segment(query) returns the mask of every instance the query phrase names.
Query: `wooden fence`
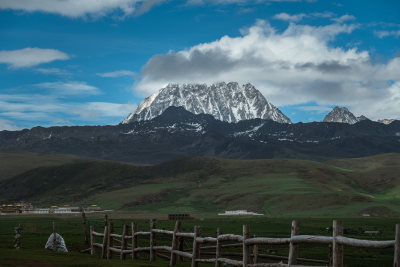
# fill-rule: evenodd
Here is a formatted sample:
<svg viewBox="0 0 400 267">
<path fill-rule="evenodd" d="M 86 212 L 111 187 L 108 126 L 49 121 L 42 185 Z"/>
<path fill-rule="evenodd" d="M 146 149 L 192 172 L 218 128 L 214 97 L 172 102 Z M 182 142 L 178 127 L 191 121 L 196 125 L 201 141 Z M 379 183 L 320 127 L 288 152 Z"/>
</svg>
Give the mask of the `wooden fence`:
<svg viewBox="0 0 400 267">
<path fill-rule="evenodd" d="M 101 248 L 102 258 L 110 258 L 112 253 L 118 253 L 122 261 L 130 254 L 133 259 L 137 259 L 139 251 L 149 253 L 149 260 L 154 261 L 157 257 L 169 259 L 169 266 L 175 266 L 178 257 L 191 259 L 191 267 L 196 267 L 201 263 L 214 263 L 216 267 L 220 267 L 222 263 L 233 266 L 253 267 L 304 266 L 306 265 L 298 265 L 298 262 L 310 262 L 326 266 L 343 267 L 343 246 L 350 246 L 362 248 L 387 248 L 394 247 L 394 267 L 400 267 L 400 224 L 396 225 L 395 240 L 383 241 L 375 241 L 350 238 L 343 236 L 343 223 L 339 221 L 333 221 L 333 236 L 299 235 L 299 221 L 292 221 L 291 237 L 285 238 L 250 237 L 248 225 L 243 225 L 243 235 L 229 234 L 224 234 L 217 228 L 217 237 L 201 237 L 201 227 L 195 225 L 193 233 L 180 232 L 181 222 L 177 221 L 173 231 L 157 229 L 154 218 L 150 223 L 150 228 L 148 232 L 138 231 L 136 222 L 131 224 L 131 234 L 129 235 L 128 226 L 124 224 L 122 234 L 113 234 L 113 225 L 109 223 L 106 224 L 102 233 L 96 232 L 94 228 L 90 226 L 91 255 L 95 254 L 95 248 Z M 331 249 L 328 261 L 298 258 L 298 247 L 300 243 L 329 245 Z M 287 257 L 259 253 L 258 245 L 289 245 L 289 253 Z M 156 234 L 172 235 L 171 246 L 157 246 Z M 138 247 L 138 237 L 149 237 L 149 247 Z M 241 247 L 243 251 L 239 252 L 222 253 L 222 249 L 227 247 Z M 183 250 L 183 239 L 189 239 L 193 242 L 190 251 Z M 281 263 L 263 263 L 258 260 L 262 258 L 281 260 Z M 102 243 L 95 243 L 95 237 L 102 237 Z M 201 258 L 200 255 L 214 255 L 214 258 Z M 201 252 L 199 251 L 212 248 L 215 252 Z M 234 241 L 234 244 L 222 244 L 223 241 Z M 214 243 L 215 246 L 200 246 L 206 243 Z M 227 258 L 224 256 L 235 256 L 241 260 Z"/>
</svg>

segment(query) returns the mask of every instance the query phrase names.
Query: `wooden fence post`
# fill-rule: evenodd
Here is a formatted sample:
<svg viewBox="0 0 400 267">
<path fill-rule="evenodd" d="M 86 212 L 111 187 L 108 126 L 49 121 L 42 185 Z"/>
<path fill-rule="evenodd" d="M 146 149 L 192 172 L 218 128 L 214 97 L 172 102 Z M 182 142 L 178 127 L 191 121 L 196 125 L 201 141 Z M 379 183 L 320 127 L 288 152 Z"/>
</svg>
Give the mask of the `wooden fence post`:
<svg viewBox="0 0 400 267">
<path fill-rule="evenodd" d="M 155 261 L 156 257 L 156 252 L 153 248 L 155 245 L 156 247 L 156 237 L 154 232 L 153 231 L 156 227 L 156 221 L 155 219 L 151 219 L 150 224 L 150 262 Z"/>
<path fill-rule="evenodd" d="M 127 243 L 126 236 L 128 231 L 128 227 L 125 223 L 123 226 L 123 228 L 121 241 L 121 248 L 120 259 L 123 260 L 124 260 L 126 255 L 122 252 L 127 249 Z"/>
<path fill-rule="evenodd" d="M 395 236 L 395 240 L 394 257 L 394 267 L 400 267 L 400 224 L 396 224 Z"/>
<path fill-rule="evenodd" d="M 107 259 L 113 258 L 112 257 L 112 251 L 110 249 L 113 245 L 113 236 L 112 238 L 111 234 L 114 233 L 114 223 L 111 221 L 110 220 L 108 231 L 107 249 Z"/>
<path fill-rule="evenodd" d="M 102 258 L 106 258 L 107 254 L 107 249 L 108 233 L 108 226 L 104 226 L 103 240 L 102 245 Z"/>
<path fill-rule="evenodd" d="M 337 236 L 342 236 L 343 234 L 343 222 L 341 221 L 334 220 L 333 223 L 333 242 L 332 246 L 333 258 L 333 267 L 343 267 L 343 245 L 341 245 L 337 244 L 336 239 Z"/>
<path fill-rule="evenodd" d="M 172 247 L 170 258 L 170 262 L 169 266 L 175 266 L 176 264 L 176 259 L 177 255 L 172 251 L 177 250 L 179 244 L 178 243 L 178 238 L 176 235 L 176 233 L 180 231 L 181 222 L 180 221 L 176 221 L 173 234 L 172 242 L 171 249 Z"/>
<path fill-rule="evenodd" d="M 135 234 L 138 230 L 138 227 L 136 222 L 132 222 L 131 224 L 132 238 L 132 260 L 138 258 L 137 256 L 137 252 L 135 250 L 137 247 L 137 236 L 136 238 Z"/>
<path fill-rule="evenodd" d="M 178 244 L 179 242 L 179 249 L 177 250 L 182 251 L 183 251 L 184 244 L 184 240 L 183 237 L 179 237 Z M 183 256 L 179 255 L 178 258 L 180 262 L 183 262 L 184 260 Z"/>
<path fill-rule="evenodd" d="M 104 216 L 104 226 L 108 226 L 108 216 L 106 213 Z"/>
<path fill-rule="evenodd" d="M 197 267 L 198 265 L 198 261 L 197 263 L 196 259 L 200 258 L 200 245 L 196 240 L 201 234 L 201 227 L 197 226 L 195 226 L 194 229 L 193 247 L 192 254 L 192 260 L 191 267 Z"/>
<path fill-rule="evenodd" d="M 255 244 L 253 246 L 253 263 L 256 264 L 258 263 L 258 246 L 259 245 Z M 252 236 L 255 238 L 256 236 L 257 235 Z"/>
<path fill-rule="evenodd" d="M 90 226 L 90 246 L 91 250 L 90 251 L 91 255 L 94 255 L 95 254 L 94 239 L 93 230 L 94 232 L 94 227 L 92 226 Z"/>
<path fill-rule="evenodd" d="M 249 246 L 246 245 L 245 242 L 249 237 L 249 226 L 247 225 L 243 225 L 243 246 L 242 244 L 243 250 L 243 256 L 242 260 L 243 264 L 243 267 L 245 267 L 248 265 L 250 258 L 250 251 Z"/>
<path fill-rule="evenodd" d="M 53 250 L 55 251 L 57 250 L 56 235 L 56 224 L 53 220 Z"/>
<path fill-rule="evenodd" d="M 289 253 L 288 262 L 288 266 L 297 264 L 298 250 L 298 245 L 292 242 L 290 242 Z M 292 222 L 291 233 L 291 238 L 299 234 L 299 223 L 297 220 L 293 220 Z"/>
<path fill-rule="evenodd" d="M 215 267 L 220 267 L 221 263 L 220 265 L 219 259 L 221 256 L 221 241 L 219 240 L 218 239 L 219 236 L 222 235 L 222 232 L 220 228 L 217 228 L 217 235 L 216 252 L 216 258 Z"/>
<path fill-rule="evenodd" d="M 88 248 L 89 246 L 88 234 L 87 229 L 87 222 L 84 210 L 85 209 L 81 208 L 82 218 L 83 229 L 84 235 L 84 244 L 85 248 Z"/>
</svg>

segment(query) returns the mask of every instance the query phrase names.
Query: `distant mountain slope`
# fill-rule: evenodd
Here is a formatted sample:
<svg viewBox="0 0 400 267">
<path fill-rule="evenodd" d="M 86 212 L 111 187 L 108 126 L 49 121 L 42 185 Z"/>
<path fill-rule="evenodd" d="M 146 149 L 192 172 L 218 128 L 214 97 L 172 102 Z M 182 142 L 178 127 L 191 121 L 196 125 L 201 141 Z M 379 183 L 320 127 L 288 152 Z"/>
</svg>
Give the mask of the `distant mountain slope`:
<svg viewBox="0 0 400 267">
<path fill-rule="evenodd" d="M 235 82 L 226 83 L 220 82 L 208 86 L 205 84 L 171 84 L 161 89 L 156 93 L 146 98 L 138 107 L 135 112 L 131 113 L 122 123 L 129 123 L 134 121 L 149 120 L 160 115 L 170 106 L 183 107 L 187 110 L 195 114 L 210 114 L 216 119 L 228 122 L 235 122 L 257 118 L 264 119 L 270 119 L 282 123 L 291 123 L 290 119 L 283 114 L 280 110 L 266 100 L 264 96 L 252 85 L 248 83 L 242 86 Z"/>
<path fill-rule="evenodd" d="M 335 122 L 353 124 L 363 120 L 368 120 L 368 118 L 363 115 L 357 117 L 352 113 L 345 107 L 337 107 L 337 106 L 324 117 L 323 122 Z"/>
<path fill-rule="evenodd" d="M 106 208 L 129 211 L 139 213 L 143 212 L 172 213 L 176 212 L 199 213 L 214 213 L 229 209 L 246 209 L 271 215 L 316 216 L 355 216 L 367 213 L 373 216 L 391 216 L 400 215 L 400 159 L 400 154 L 389 154 L 375 157 L 355 159 L 345 159 L 324 163 L 300 160 L 275 159 L 269 160 L 234 160 L 210 158 L 187 158 L 176 160 L 153 166 L 141 166 L 105 161 L 83 160 L 77 163 L 70 163 L 59 166 L 51 166 L 35 168 L 10 179 L 0 181 L 0 203 L 23 199 L 32 202 L 37 206 L 45 206 L 57 204 L 83 205 L 96 204 Z"/>
<path fill-rule="evenodd" d="M 230 123 L 214 119 L 211 115 L 203 114 L 196 115 L 187 111 L 181 107 L 169 107 L 163 114 L 151 120 L 113 126 L 89 126 L 55 127 L 46 128 L 36 127 L 29 130 L 0 132 L 0 150 L 18 150 L 42 153 L 49 153 L 68 154 L 97 159 L 102 159 L 151 164 L 188 156 L 207 156 L 229 158 L 296 158 L 318 160 L 323 160 L 335 158 L 358 157 L 384 153 L 400 152 L 400 121 L 395 121 L 388 125 L 368 120 L 364 120 L 352 125 L 344 123 L 325 123 L 321 122 L 288 124 L 267 120 L 256 119 Z"/>
</svg>

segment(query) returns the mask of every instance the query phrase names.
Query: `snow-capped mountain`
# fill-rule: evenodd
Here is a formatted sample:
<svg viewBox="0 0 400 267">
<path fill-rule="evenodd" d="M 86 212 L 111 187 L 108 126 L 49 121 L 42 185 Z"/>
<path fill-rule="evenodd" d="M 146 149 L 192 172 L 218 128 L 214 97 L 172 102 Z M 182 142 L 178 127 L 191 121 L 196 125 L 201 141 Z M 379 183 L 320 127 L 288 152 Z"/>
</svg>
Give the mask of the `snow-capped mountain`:
<svg viewBox="0 0 400 267">
<path fill-rule="evenodd" d="M 376 121 L 387 125 L 390 124 L 396 120 L 394 119 L 383 119 Z"/>
<path fill-rule="evenodd" d="M 281 123 L 291 123 L 290 119 L 286 116 L 276 107 L 267 101 L 263 95 L 254 86 L 249 83 L 241 86 L 235 82 L 226 83 L 220 82 L 208 86 L 205 84 L 170 84 L 144 100 L 138 107 L 135 112 L 131 113 L 121 124 L 125 124 L 137 121 L 150 120 L 162 114 L 169 106 L 183 106 L 186 110 L 196 114 L 209 114 L 218 120 L 235 123 L 244 120 L 259 118 L 262 119 L 269 119 Z"/>
<path fill-rule="evenodd" d="M 334 108 L 324 117 L 323 122 L 335 122 L 353 124 L 363 120 L 368 120 L 368 118 L 363 115 L 357 117 L 345 107 L 339 107 L 337 106 Z"/>
</svg>

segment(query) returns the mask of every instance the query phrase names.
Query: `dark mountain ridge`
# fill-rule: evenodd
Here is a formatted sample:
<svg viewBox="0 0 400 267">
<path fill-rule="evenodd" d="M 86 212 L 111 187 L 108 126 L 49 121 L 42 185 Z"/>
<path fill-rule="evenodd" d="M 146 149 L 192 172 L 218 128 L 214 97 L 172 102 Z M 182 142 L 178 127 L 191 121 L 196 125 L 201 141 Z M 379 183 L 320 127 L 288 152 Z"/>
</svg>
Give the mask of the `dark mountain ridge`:
<svg viewBox="0 0 400 267">
<path fill-rule="evenodd" d="M 17 150 L 46 153 L 70 154 L 89 158 L 115 160 L 127 162 L 152 164 L 187 156 L 207 156 L 231 158 L 297 158 L 319 160 L 336 158 L 359 157 L 383 153 L 400 152 L 400 121 L 395 121 L 388 125 L 368 120 L 363 120 L 354 124 L 327 122 L 321 122 L 286 124 L 262 119 L 243 120 L 236 123 L 230 123 L 217 120 L 212 115 L 202 114 L 196 115 L 187 111 L 182 107 L 171 107 L 155 119 L 111 126 L 90 126 L 36 127 L 19 131 L 0 131 L 0 150 L 7 151 Z"/>
</svg>

